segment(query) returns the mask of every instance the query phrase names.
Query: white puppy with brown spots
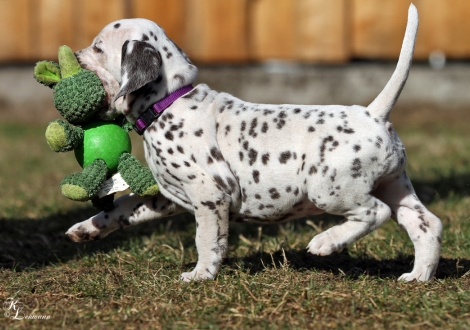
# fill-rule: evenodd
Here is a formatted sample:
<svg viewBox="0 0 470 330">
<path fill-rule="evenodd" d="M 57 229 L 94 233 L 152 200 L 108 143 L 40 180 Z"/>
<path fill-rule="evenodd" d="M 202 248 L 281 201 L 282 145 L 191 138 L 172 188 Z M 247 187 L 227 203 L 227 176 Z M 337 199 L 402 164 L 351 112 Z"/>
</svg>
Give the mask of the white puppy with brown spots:
<svg viewBox="0 0 470 330">
<path fill-rule="evenodd" d="M 407 231 L 415 247 L 415 262 L 412 272 L 404 274 L 399 279 L 426 281 L 431 279 L 437 267 L 440 253 L 442 224 L 419 200 L 405 171 L 406 157 L 404 148 L 389 120 L 389 115 L 406 81 L 411 64 L 418 25 L 417 10 L 412 4 L 409 9 L 408 23 L 397 67 L 384 89 L 368 107 L 332 105 L 270 105 L 245 102 L 227 94 L 214 91 L 204 84 L 191 87 L 198 70 L 156 23 L 142 19 L 122 20 L 109 24 L 97 36 L 90 47 L 76 53 L 83 66 L 97 73 L 108 91 L 108 107 L 100 114 L 105 118 L 112 118 L 123 113 L 143 136 L 146 160 L 161 189 L 161 194 L 153 198 L 143 198 L 130 194 L 115 200 L 115 210 L 100 213 L 70 228 L 66 234 L 76 242 L 102 238 L 119 228 L 186 211 L 193 213 L 196 219 L 196 245 L 199 257 L 195 269 L 182 275 L 183 281 L 213 279 L 226 253 L 229 220 L 241 221 L 277 222 L 325 212 L 344 216 L 346 221 L 331 228 L 313 238 L 307 247 L 310 253 L 324 256 L 343 249 L 347 245 L 366 235 L 392 217 Z"/>
</svg>

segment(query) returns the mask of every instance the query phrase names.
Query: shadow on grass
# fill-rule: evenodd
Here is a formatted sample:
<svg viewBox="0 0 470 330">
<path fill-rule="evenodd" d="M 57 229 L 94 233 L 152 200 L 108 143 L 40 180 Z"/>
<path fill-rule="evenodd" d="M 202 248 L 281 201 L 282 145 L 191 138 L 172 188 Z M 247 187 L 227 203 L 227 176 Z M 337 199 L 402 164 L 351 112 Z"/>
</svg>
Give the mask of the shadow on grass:
<svg viewBox="0 0 470 330">
<path fill-rule="evenodd" d="M 102 240 L 83 243 L 75 243 L 64 234 L 71 226 L 88 218 L 97 213 L 96 209 L 89 207 L 53 215 L 40 219 L 0 219 L 0 268 L 12 269 L 19 271 L 29 268 L 39 268 L 49 265 L 64 262 L 99 252 L 108 252 L 120 248 L 126 249 L 134 238 L 140 238 L 154 232 L 164 233 L 168 228 L 170 219 L 173 223 L 178 223 L 178 229 L 183 231 L 186 226 L 195 223 L 191 215 L 181 215 L 156 221 L 152 221 L 113 232 L 107 237 Z"/>
<path fill-rule="evenodd" d="M 107 253 L 119 248 L 126 250 L 132 240 L 154 233 L 165 234 L 169 229 L 183 233 L 190 232 L 182 238 L 182 243 L 187 247 L 194 246 L 194 219 L 192 215 L 185 214 L 145 223 L 114 232 L 103 240 L 84 243 L 76 243 L 69 240 L 64 233 L 70 226 L 91 216 L 97 212 L 92 208 L 84 208 L 61 214 L 52 215 L 42 219 L 0 219 L 0 268 L 22 271 L 28 269 L 38 269 L 46 266 L 80 258 L 99 252 Z M 313 256 L 307 253 L 305 249 L 292 249 L 285 247 L 285 259 L 282 250 L 271 254 L 264 252 L 256 252 L 241 258 L 230 258 L 225 261 L 224 265 L 234 268 L 242 267 L 252 273 L 262 272 L 266 267 L 280 267 L 287 260 L 290 266 L 298 271 L 319 270 L 330 272 L 337 275 L 344 274 L 353 279 L 365 274 L 376 277 L 387 278 L 396 278 L 402 274 L 412 270 L 413 256 L 409 255 L 401 255 L 394 259 L 379 260 L 367 257 L 352 257 L 346 252 L 339 253 L 324 257 Z M 453 278 L 461 276 L 470 270 L 470 259 L 452 259 L 442 258 L 437 273 L 437 278 Z M 236 225 L 231 228 L 231 246 L 236 242 L 239 233 L 251 239 L 256 237 L 258 224 L 248 224 L 246 225 Z M 264 225 L 262 235 L 275 236 L 279 234 L 279 225 Z M 324 222 L 336 222 L 338 217 L 325 215 L 315 219 Z M 305 230 L 305 221 L 295 221 L 294 229 Z M 188 268 L 194 264 L 186 264 L 182 266 Z"/>
<path fill-rule="evenodd" d="M 431 181 L 412 180 L 412 182 L 418 196 L 425 204 L 435 200 L 452 196 L 470 196 L 470 173 L 460 173 L 458 174 L 453 174 Z"/>
<path fill-rule="evenodd" d="M 357 279 L 361 276 L 366 275 L 374 277 L 387 278 L 397 278 L 403 274 L 411 272 L 413 265 L 414 256 L 408 255 L 400 255 L 396 258 L 379 260 L 367 257 L 352 257 L 348 254 L 347 249 L 340 253 L 335 253 L 329 256 L 322 257 L 311 255 L 304 249 L 300 250 L 291 250 L 277 251 L 273 254 L 269 254 L 265 252 L 258 252 L 246 257 L 237 259 L 231 258 L 224 263 L 233 268 L 242 267 L 247 270 L 252 274 L 260 273 L 267 268 L 281 268 L 287 259 L 288 266 L 298 271 L 321 270 L 330 272 L 336 275 L 343 275 L 353 279 Z M 441 258 L 439 264 L 436 274 L 436 278 L 440 279 L 449 278 L 458 278 L 470 271 L 470 259 L 457 259 Z"/>
</svg>

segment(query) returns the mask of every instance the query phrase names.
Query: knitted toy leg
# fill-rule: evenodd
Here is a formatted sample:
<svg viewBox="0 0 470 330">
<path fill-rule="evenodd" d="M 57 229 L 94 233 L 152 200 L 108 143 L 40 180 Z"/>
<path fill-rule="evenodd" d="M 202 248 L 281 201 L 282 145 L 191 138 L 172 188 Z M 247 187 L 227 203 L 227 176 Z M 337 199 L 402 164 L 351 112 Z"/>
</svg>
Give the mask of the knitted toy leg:
<svg viewBox="0 0 470 330">
<path fill-rule="evenodd" d="M 62 194 L 69 199 L 77 201 L 86 201 L 92 198 L 97 194 L 103 183 L 106 179 L 108 170 L 105 161 L 98 159 L 89 164 L 81 173 L 73 173 L 65 177 L 60 183 Z"/>
<path fill-rule="evenodd" d="M 130 190 L 142 197 L 150 196 L 154 196 L 158 194 L 159 188 L 151 172 L 148 168 L 143 166 L 135 157 L 128 153 L 122 153 L 119 159 L 118 170 L 122 177 L 126 182 L 129 186 Z"/>
</svg>

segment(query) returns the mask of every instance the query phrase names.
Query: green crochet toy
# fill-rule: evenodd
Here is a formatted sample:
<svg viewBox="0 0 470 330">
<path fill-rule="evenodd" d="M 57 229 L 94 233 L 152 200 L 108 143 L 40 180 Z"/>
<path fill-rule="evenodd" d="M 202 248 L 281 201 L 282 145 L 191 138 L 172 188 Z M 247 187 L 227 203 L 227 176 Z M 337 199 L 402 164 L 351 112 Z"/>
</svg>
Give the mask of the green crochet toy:
<svg viewBox="0 0 470 330">
<path fill-rule="evenodd" d="M 159 188 L 149 169 L 143 166 L 136 158 L 131 155 L 131 143 L 128 133 L 132 126 L 128 123 L 119 126 L 118 121 L 106 121 L 98 120 L 95 115 L 104 105 L 106 97 L 106 92 L 99 78 L 92 72 L 81 67 L 71 49 L 67 46 L 60 46 L 59 51 L 59 64 L 49 61 L 42 61 L 37 63 L 34 70 L 34 75 L 37 81 L 53 89 L 53 97 L 54 105 L 60 113 L 67 120 L 57 119 L 50 123 L 46 130 L 46 141 L 54 152 L 65 152 L 74 150 L 77 161 L 83 168 L 83 172 L 67 175 L 60 183 L 62 194 L 68 198 L 77 201 L 86 201 L 91 199 L 94 205 L 103 209 L 107 210 L 112 208 L 113 195 L 100 199 L 97 195 L 106 179 L 118 172 L 133 192 L 141 196 L 152 196 L 158 194 Z"/>
</svg>

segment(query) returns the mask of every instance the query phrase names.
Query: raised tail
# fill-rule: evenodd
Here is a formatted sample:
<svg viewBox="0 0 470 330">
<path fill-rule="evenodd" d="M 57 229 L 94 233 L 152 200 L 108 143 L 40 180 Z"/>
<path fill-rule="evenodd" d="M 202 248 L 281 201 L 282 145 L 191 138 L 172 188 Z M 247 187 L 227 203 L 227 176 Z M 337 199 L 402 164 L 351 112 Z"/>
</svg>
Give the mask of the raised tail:
<svg viewBox="0 0 470 330">
<path fill-rule="evenodd" d="M 408 13 L 408 20 L 405 34 L 397 66 L 389 81 L 380 93 L 368 107 L 369 112 L 375 117 L 377 117 L 387 121 L 390 113 L 400 94 L 406 82 L 412 61 L 419 20 L 418 19 L 418 13 L 416 7 L 411 3 Z"/>
</svg>

